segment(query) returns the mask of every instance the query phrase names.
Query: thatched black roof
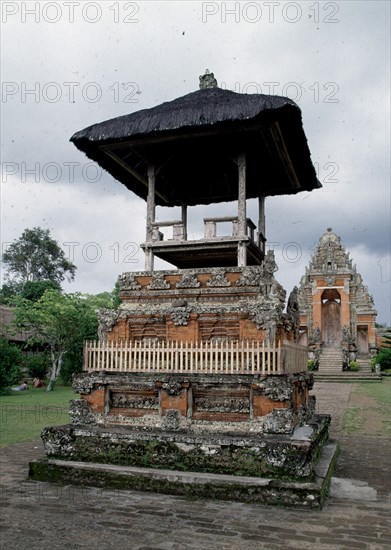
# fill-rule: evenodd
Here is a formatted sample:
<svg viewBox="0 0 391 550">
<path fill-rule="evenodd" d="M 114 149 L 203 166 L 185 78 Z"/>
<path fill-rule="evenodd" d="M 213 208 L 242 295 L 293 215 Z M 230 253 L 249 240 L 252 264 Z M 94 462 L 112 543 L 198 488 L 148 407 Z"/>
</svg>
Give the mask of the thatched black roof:
<svg viewBox="0 0 391 550">
<path fill-rule="evenodd" d="M 239 94 L 232 91 L 216 88 L 194 91 L 184 96 L 148 109 L 144 109 L 130 114 L 114 118 L 88 127 L 74 134 L 71 139 L 78 147 L 86 140 L 90 142 L 99 142 L 126 139 L 130 137 L 151 135 L 156 132 L 162 132 L 188 128 L 207 126 L 223 122 L 247 120 L 252 119 L 264 111 L 277 109 L 289 105 L 297 109 L 297 105 L 291 100 L 284 97 L 259 94 Z"/>
<path fill-rule="evenodd" d="M 147 193 L 146 181 L 148 164 L 154 163 L 157 171 L 156 187 L 158 204 L 167 205 L 208 203 L 233 200 L 237 199 L 237 168 L 234 161 L 238 154 L 244 152 L 247 160 L 247 197 L 295 193 L 320 187 L 311 159 L 302 125 L 300 108 L 291 100 L 284 97 L 259 94 L 241 94 L 218 88 L 211 88 L 194 92 L 166 103 L 96 124 L 74 134 L 71 140 L 78 148 L 142 198 L 146 199 Z"/>
</svg>

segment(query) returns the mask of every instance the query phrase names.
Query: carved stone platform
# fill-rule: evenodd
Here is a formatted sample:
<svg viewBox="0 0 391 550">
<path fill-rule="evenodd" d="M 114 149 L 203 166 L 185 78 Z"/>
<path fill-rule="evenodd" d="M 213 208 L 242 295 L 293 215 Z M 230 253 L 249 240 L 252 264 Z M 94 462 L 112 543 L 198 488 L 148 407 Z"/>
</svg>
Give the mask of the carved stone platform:
<svg viewBox="0 0 391 550">
<path fill-rule="evenodd" d="M 270 434 L 290 434 L 313 416 L 315 404 L 309 392 L 313 385 L 313 374 L 308 372 L 288 375 L 264 376 L 258 375 L 206 374 L 124 373 L 93 372 L 77 374 L 72 385 L 82 399 L 71 401 L 70 415 L 76 425 L 94 425 L 102 427 L 121 426 L 142 430 L 176 431 L 191 434 L 213 433 Z"/>
<path fill-rule="evenodd" d="M 65 482 L 75 477 L 74 462 L 83 464 L 76 477 L 86 474 L 87 484 L 91 479 L 93 464 L 98 461 L 96 480 L 104 479 L 110 484 L 112 470 L 101 473 L 102 463 L 126 468 L 116 473 L 124 483 L 124 487 L 139 487 L 143 483 L 151 489 L 181 494 L 180 483 L 169 483 L 170 475 L 164 480 L 158 470 L 182 471 L 183 480 L 190 475 L 194 478 L 204 473 L 215 474 L 209 482 L 216 485 L 216 498 L 226 498 L 221 491 L 222 484 L 236 488 L 232 494 L 243 495 L 238 499 L 247 501 L 244 495 L 250 485 L 254 485 L 257 502 L 275 503 L 277 496 L 271 489 L 273 480 L 284 480 L 293 484 L 281 487 L 281 502 L 290 505 L 308 505 L 321 506 L 325 490 L 322 483 L 315 491 L 317 463 L 323 446 L 327 441 L 330 416 L 314 415 L 315 400 L 307 395 L 314 381 L 311 373 L 272 376 L 246 375 L 220 375 L 92 372 L 77 375 L 74 380 L 74 389 L 81 394 L 81 399 L 71 401 L 70 414 L 73 424 L 43 429 L 42 437 L 49 462 L 31 465 L 34 479 L 51 479 L 54 471 Z M 133 481 L 129 481 L 128 468 L 151 468 L 148 482 L 146 472 L 130 474 Z M 268 478 L 264 484 L 253 480 L 237 482 L 237 475 L 252 478 Z"/>
<path fill-rule="evenodd" d="M 100 339 L 111 341 L 128 341 L 152 339 L 159 341 L 174 340 L 184 342 L 194 342 L 216 340 L 245 340 L 262 342 L 266 338 L 270 341 L 294 341 L 298 332 L 299 317 L 290 306 L 284 314 L 286 292 L 274 277 L 277 268 L 272 251 L 268 251 L 262 266 L 206 268 L 151 272 L 133 272 L 125 273 L 119 277 L 121 305 L 118 311 L 104 310 L 100 312 Z"/>
</svg>

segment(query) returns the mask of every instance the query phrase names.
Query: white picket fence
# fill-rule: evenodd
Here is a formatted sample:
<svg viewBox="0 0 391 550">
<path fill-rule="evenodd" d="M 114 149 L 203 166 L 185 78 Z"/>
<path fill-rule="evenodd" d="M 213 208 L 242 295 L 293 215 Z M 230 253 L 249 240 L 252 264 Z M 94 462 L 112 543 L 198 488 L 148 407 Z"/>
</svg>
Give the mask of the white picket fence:
<svg viewBox="0 0 391 550">
<path fill-rule="evenodd" d="M 266 347 L 264 343 L 244 341 L 221 342 L 215 341 L 194 343 L 171 341 L 142 341 L 101 343 L 97 341 L 85 341 L 83 371 L 136 372 L 226 374 L 250 374 L 254 373 L 275 374 L 302 372 L 307 370 L 307 348 L 293 343 L 287 343 Z"/>
</svg>

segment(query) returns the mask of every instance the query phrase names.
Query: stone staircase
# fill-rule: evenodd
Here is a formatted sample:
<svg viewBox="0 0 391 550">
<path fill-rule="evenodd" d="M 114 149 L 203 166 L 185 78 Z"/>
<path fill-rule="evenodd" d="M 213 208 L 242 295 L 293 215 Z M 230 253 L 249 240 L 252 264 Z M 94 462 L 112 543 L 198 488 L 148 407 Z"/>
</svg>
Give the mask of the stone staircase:
<svg viewBox="0 0 391 550">
<path fill-rule="evenodd" d="M 319 361 L 319 370 L 314 372 L 314 380 L 318 382 L 372 382 L 381 381 L 381 377 L 371 371 L 370 363 L 368 358 L 364 359 L 357 359 L 359 366 L 359 370 L 355 372 L 342 371 L 342 353 L 340 349 L 336 348 L 324 348 L 321 353 Z"/>
<path fill-rule="evenodd" d="M 342 351 L 338 348 L 324 348 L 321 353 L 319 361 L 319 369 L 318 373 L 330 375 L 337 375 L 342 373 Z"/>
</svg>

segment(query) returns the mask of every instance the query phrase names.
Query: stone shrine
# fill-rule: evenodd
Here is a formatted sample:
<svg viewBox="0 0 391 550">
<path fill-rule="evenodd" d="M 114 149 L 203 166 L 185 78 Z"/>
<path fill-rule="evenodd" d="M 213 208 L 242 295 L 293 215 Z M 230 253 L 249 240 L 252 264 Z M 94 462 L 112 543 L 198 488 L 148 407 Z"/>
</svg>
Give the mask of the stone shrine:
<svg viewBox="0 0 391 550">
<path fill-rule="evenodd" d="M 265 252 L 265 196 L 306 192 L 320 187 L 311 160 L 298 106 L 286 97 L 239 94 L 218 88 L 214 75 L 208 72 L 200 77 L 200 90 L 161 105 L 97 124 L 75 134 L 70 141 L 146 202 L 145 271 L 124 273 L 119 278 L 121 304 L 118 310 L 100 311 L 99 342 L 85 342 L 83 373 L 74 377 L 74 388 L 81 398 L 70 402 L 71 425 L 44 429 L 42 436 L 48 457 L 47 462 L 31 463 L 31 477 L 208 497 L 225 498 L 285 505 L 322 506 L 336 455 L 335 445 L 327 444 L 329 417 L 314 414 L 315 400 L 309 395 L 314 377 L 307 370 L 307 349 L 297 343 L 300 321 L 296 293 L 291 294 L 285 310 L 286 292 L 274 277 L 277 270 L 273 252 Z M 188 239 L 188 209 L 194 205 L 231 202 L 232 216 L 204 218 L 204 238 Z M 169 221 L 158 221 L 156 208 L 177 207 L 181 215 Z M 258 224 L 247 218 L 247 200 L 258 199 Z M 154 270 L 155 256 L 173 264 L 173 270 Z M 230 224 L 231 234 L 220 235 L 217 226 Z"/>
<path fill-rule="evenodd" d="M 318 361 L 321 355 L 327 354 L 329 349 L 340 353 L 340 369 L 346 368 L 349 362 L 359 357 L 369 357 L 376 354 L 376 312 L 372 296 L 368 292 L 368 288 L 364 285 L 361 277 L 341 242 L 341 238 L 329 228 L 321 238 L 308 267 L 301 280 L 298 295 L 300 314 L 300 342 L 309 348 L 310 359 Z"/>
</svg>

